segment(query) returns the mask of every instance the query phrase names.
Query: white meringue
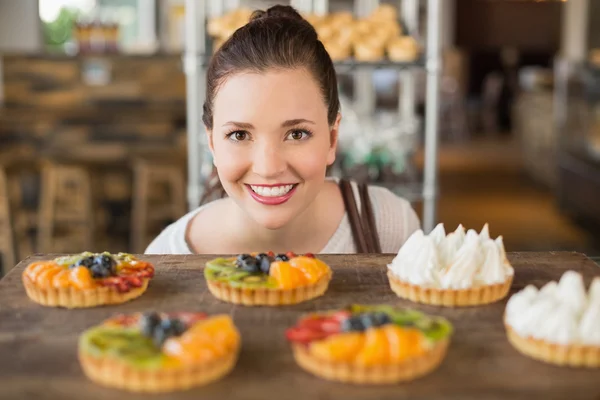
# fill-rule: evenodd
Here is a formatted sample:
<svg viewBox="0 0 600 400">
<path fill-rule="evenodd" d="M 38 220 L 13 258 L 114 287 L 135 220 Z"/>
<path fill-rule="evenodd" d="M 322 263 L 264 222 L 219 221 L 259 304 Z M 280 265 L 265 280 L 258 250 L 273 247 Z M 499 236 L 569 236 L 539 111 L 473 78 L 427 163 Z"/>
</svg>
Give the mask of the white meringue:
<svg viewBox="0 0 600 400">
<path fill-rule="evenodd" d="M 582 276 L 574 271 L 566 271 L 558 282 L 549 282 L 539 291 L 530 285 L 512 296 L 508 301 L 505 312 L 505 321 L 521 336 L 545 340 L 550 342 L 564 345 L 573 344 L 600 345 L 600 277 L 595 278 L 589 290 L 589 294 L 586 294 Z"/>
<path fill-rule="evenodd" d="M 513 275 L 514 271 L 508 262 L 501 236 L 494 240 L 490 237 L 488 224 L 485 224 L 480 233 L 472 229 L 466 231 L 460 224 L 455 231 L 447 234 L 443 224 L 438 224 L 430 234 L 426 235 L 420 230 L 411 235 L 388 267 L 392 273 L 401 279 L 416 285 L 449 289 L 464 289 L 479 285 L 488 285 L 505 282 L 509 276 Z"/>
</svg>

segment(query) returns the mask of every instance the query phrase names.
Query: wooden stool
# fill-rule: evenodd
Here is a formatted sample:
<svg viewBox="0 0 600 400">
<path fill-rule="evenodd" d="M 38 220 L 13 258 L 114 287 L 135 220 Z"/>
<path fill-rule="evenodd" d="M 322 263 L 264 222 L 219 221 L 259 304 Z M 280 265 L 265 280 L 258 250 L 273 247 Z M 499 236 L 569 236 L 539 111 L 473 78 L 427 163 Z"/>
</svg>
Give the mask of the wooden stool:
<svg viewBox="0 0 600 400">
<path fill-rule="evenodd" d="M 158 161 L 154 159 L 140 159 L 134 161 L 133 172 L 133 184 L 131 230 L 131 248 L 134 253 L 142 253 L 151 240 L 148 236 L 150 224 L 169 220 L 174 221 L 186 213 L 186 198 L 184 170 L 180 164 L 181 160 L 170 162 L 164 160 Z M 159 189 L 161 186 L 166 187 L 167 191 Z"/>
<path fill-rule="evenodd" d="M 0 253 L 2 256 L 2 267 L 0 271 L 5 274 L 16 264 L 14 241 L 10 209 L 10 198 L 8 188 L 8 181 L 4 170 L 0 168 Z"/>
<path fill-rule="evenodd" d="M 45 162 L 42 167 L 41 193 L 38 220 L 38 251 L 46 253 L 53 252 L 69 253 L 91 250 L 94 229 L 92 209 L 92 200 L 90 178 L 86 169 L 76 165 L 61 164 L 53 162 Z"/>
</svg>

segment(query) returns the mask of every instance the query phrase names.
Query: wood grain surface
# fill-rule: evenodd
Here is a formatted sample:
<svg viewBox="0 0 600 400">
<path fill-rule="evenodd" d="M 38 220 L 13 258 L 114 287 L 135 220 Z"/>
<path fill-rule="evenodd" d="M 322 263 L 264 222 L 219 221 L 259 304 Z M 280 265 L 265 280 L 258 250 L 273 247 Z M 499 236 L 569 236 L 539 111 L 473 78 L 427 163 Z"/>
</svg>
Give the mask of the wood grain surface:
<svg viewBox="0 0 600 400">
<path fill-rule="evenodd" d="M 214 298 L 207 290 L 202 270 L 204 263 L 213 256 L 140 256 L 156 265 L 156 275 L 146 293 L 141 298 L 119 306 L 74 310 L 42 307 L 28 300 L 21 283 L 21 274 L 26 265 L 34 260 L 51 259 L 56 255 L 35 255 L 17 265 L 0 283 L 0 399 L 135 399 L 139 398 L 202 399 L 482 399 L 518 398 L 571 399 L 600 399 L 600 370 L 571 369 L 552 366 L 524 357 L 508 344 L 502 321 L 506 300 L 489 306 L 454 309 L 420 305 L 399 299 L 390 290 L 386 276 L 386 265 L 393 255 L 330 255 L 321 257 L 332 267 L 334 274 L 329 290 L 323 297 L 295 306 L 251 308 L 224 303 Z M 231 314 L 241 332 L 243 345 L 239 361 L 233 372 L 220 381 L 204 387 L 168 395 L 135 395 L 97 386 L 85 378 L 76 359 L 78 334 L 115 313 L 154 310 L 165 311 L 185 310 Z M 424 378 L 405 384 L 365 387 L 329 382 L 306 373 L 295 364 L 283 333 L 302 313 L 339 308 L 353 302 L 382 303 L 412 307 L 426 312 L 445 316 L 455 325 L 455 331 L 447 357 L 438 370 Z M 564 271 L 571 269 L 582 273 L 588 286 L 593 276 L 600 275 L 599 267 L 582 254 L 563 252 L 544 253 L 510 253 L 509 258 L 517 271 L 511 294 L 529 284 L 540 286 L 551 280 L 558 280 Z"/>
</svg>

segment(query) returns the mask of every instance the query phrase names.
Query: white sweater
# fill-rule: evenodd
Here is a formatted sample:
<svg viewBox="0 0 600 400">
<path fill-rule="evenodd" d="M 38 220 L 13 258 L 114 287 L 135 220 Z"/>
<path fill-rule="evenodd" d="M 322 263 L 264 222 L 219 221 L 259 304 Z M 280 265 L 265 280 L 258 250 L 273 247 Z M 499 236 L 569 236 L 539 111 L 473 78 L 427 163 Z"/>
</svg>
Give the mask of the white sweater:
<svg viewBox="0 0 600 400">
<path fill-rule="evenodd" d="M 381 247 L 382 253 L 397 253 L 401 246 L 413 232 L 420 228 L 420 223 L 416 214 L 408 201 L 397 196 L 385 188 L 370 185 L 368 190 L 371 201 Z M 192 254 L 185 239 L 186 232 L 188 224 L 193 217 L 201 211 L 221 200 L 215 200 L 192 211 L 167 227 L 150 243 L 145 252 L 147 254 Z M 336 231 L 320 253 L 340 254 L 347 253 L 357 253 L 347 213 L 343 217 Z M 357 186 L 353 181 L 352 185 L 359 211 L 361 206 Z"/>
</svg>

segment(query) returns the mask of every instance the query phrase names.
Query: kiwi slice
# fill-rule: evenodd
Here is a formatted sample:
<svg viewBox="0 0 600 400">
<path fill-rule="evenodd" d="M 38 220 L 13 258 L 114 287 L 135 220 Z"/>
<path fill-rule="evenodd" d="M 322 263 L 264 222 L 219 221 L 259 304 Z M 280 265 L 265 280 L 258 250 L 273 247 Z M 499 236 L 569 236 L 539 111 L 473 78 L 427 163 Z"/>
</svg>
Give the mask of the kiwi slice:
<svg viewBox="0 0 600 400">
<path fill-rule="evenodd" d="M 90 330 L 83 335 L 81 341 L 82 347 L 91 354 L 99 356 L 113 356 L 128 362 L 137 367 L 144 368 L 151 368 L 158 367 L 162 364 L 163 356 L 161 350 L 151 340 L 136 329 L 126 329 L 118 327 L 103 327 L 101 326 Z"/>
<path fill-rule="evenodd" d="M 208 262 L 205 267 L 204 272 L 206 279 L 211 280 L 229 283 L 231 287 L 244 288 L 266 288 L 277 287 L 277 282 L 267 274 L 261 273 L 253 273 L 239 269 L 236 265 L 234 259 L 217 258 Z"/>
<path fill-rule="evenodd" d="M 246 276 L 236 280 L 229 280 L 231 287 L 254 288 L 276 287 L 277 285 L 275 279 L 270 276 L 266 274 L 260 273 L 256 273 L 252 274 L 248 273 Z"/>
<path fill-rule="evenodd" d="M 383 312 L 387 314 L 394 324 L 405 327 L 414 327 L 423 332 L 424 336 L 433 341 L 441 340 L 452 334 L 452 325 L 445 319 L 441 317 L 432 317 L 415 310 L 409 309 L 402 309 L 387 305 L 365 305 L 353 304 L 348 309 L 354 314 L 374 312 Z"/>
</svg>

